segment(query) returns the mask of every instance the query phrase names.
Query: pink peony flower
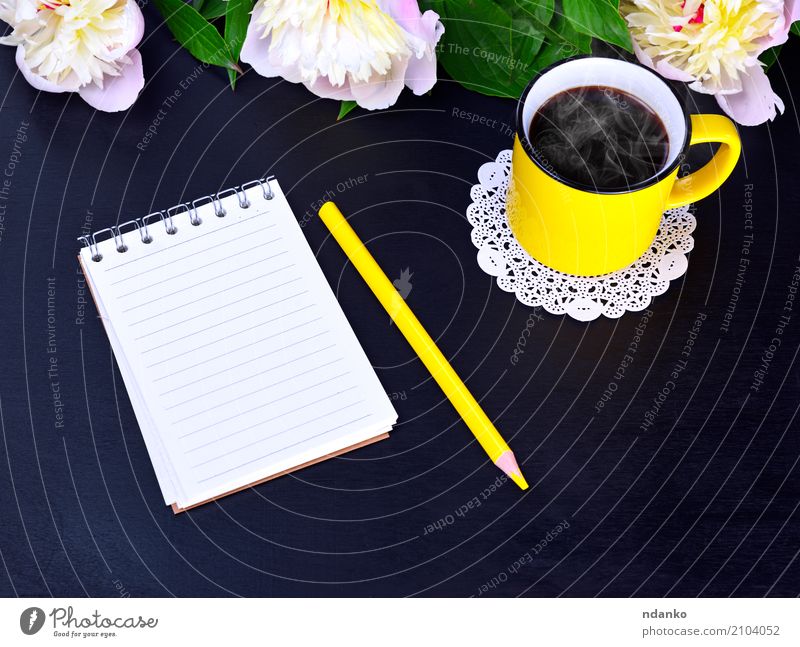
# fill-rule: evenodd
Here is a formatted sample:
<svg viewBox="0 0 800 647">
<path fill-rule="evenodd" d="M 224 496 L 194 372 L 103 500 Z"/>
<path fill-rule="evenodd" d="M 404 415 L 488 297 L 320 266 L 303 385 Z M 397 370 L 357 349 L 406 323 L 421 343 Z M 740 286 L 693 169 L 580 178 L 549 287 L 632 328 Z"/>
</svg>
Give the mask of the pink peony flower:
<svg viewBox="0 0 800 647">
<path fill-rule="evenodd" d="M 302 83 L 319 97 L 356 101 L 361 106 L 370 110 L 386 108 L 394 104 L 405 85 L 419 96 L 431 89 L 437 80 L 435 47 L 445 29 L 434 11 L 421 13 L 416 0 L 259 0 L 255 5 L 240 58 L 265 77 L 279 76 L 291 82 Z"/>
<path fill-rule="evenodd" d="M 110 112 L 124 110 L 132 105 L 144 85 L 141 55 L 136 48 L 143 35 L 144 19 L 135 0 L 0 0 L 0 19 L 12 26 L 11 34 L 0 39 L 0 44 L 16 46 L 16 62 L 25 79 L 36 89 L 51 92 L 76 92 L 88 103 L 97 109 Z"/>
<path fill-rule="evenodd" d="M 772 90 L 769 80 L 758 58 L 764 51 L 787 40 L 791 24 L 800 17 L 800 0 L 623 0 L 620 9 L 630 28 L 635 52 L 640 62 L 654 69 L 666 78 L 687 82 L 692 90 L 714 95 L 722 109 L 733 119 L 743 125 L 757 125 L 774 118 L 779 110 L 783 113 L 784 103 Z"/>
</svg>

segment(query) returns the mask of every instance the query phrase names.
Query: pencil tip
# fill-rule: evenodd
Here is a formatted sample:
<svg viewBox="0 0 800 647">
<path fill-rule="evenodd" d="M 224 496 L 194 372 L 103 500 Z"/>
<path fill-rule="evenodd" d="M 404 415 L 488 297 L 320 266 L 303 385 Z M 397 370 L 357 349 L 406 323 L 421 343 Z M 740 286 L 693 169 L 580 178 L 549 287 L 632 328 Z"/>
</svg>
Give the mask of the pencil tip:
<svg viewBox="0 0 800 647">
<path fill-rule="evenodd" d="M 529 487 L 527 482 L 524 477 L 521 473 L 513 473 L 509 475 L 513 481 L 523 490 L 527 490 Z"/>
<path fill-rule="evenodd" d="M 523 475 L 519 467 L 512 451 L 503 452 L 495 461 L 496 465 L 523 490 L 528 489 L 528 484 Z"/>
</svg>

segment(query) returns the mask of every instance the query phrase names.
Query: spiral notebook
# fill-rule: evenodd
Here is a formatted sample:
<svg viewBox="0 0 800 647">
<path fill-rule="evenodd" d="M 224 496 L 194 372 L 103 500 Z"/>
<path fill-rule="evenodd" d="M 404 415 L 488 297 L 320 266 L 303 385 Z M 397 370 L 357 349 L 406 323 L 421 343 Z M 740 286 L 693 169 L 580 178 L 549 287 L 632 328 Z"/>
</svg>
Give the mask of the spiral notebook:
<svg viewBox="0 0 800 647">
<path fill-rule="evenodd" d="M 166 504 L 178 512 L 386 437 L 398 417 L 328 284 L 276 179 L 255 181 L 84 237 L 79 259 L 113 349 Z"/>
</svg>

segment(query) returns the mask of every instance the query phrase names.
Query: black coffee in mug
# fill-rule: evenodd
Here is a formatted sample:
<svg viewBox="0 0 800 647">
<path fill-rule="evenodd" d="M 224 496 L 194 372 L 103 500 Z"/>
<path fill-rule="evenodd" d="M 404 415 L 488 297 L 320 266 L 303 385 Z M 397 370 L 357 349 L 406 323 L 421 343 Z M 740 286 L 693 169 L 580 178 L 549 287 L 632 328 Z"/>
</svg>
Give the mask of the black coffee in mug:
<svg viewBox="0 0 800 647">
<path fill-rule="evenodd" d="M 534 114 L 529 131 L 534 156 L 544 167 L 561 178 L 594 190 L 627 190 L 633 185 L 651 178 L 665 167 L 669 150 L 669 142 L 666 128 L 658 115 L 636 97 L 617 89 L 604 86 L 584 86 L 563 91 L 548 99 Z"/>
</svg>

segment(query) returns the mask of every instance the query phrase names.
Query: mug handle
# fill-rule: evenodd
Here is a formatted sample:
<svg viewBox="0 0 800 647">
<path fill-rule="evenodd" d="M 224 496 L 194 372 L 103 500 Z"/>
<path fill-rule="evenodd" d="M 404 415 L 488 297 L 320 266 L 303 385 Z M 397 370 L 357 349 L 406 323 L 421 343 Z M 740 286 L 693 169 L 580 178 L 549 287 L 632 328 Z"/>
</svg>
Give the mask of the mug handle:
<svg viewBox="0 0 800 647">
<path fill-rule="evenodd" d="M 741 142 L 735 126 L 731 120 L 721 115 L 713 114 L 697 114 L 691 116 L 692 135 L 690 145 L 702 143 L 719 142 L 720 147 L 711 160 L 700 169 L 686 176 L 676 180 L 667 201 L 666 209 L 682 206 L 704 198 L 718 189 L 732 172 L 738 161 L 741 150 Z"/>
</svg>

